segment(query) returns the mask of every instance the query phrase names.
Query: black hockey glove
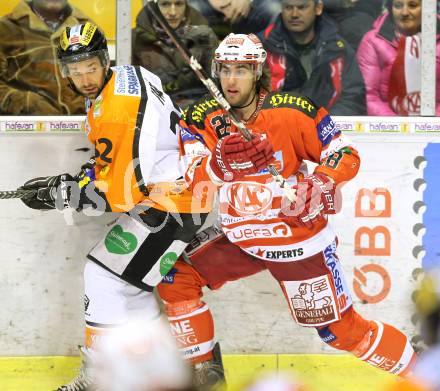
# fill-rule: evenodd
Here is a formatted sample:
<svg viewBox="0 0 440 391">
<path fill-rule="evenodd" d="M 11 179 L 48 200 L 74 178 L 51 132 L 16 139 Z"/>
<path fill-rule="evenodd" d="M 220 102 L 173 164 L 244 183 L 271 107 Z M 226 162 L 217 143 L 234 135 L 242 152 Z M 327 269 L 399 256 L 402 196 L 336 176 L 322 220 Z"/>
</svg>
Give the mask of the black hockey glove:
<svg viewBox="0 0 440 391">
<path fill-rule="evenodd" d="M 28 197 L 21 198 L 25 205 L 32 209 L 45 210 L 55 209 L 56 208 L 61 210 L 69 206 L 71 184 L 73 180 L 72 176 L 68 174 L 64 174 L 56 176 L 40 177 L 29 180 L 17 190 L 36 190 L 36 193 Z"/>
</svg>

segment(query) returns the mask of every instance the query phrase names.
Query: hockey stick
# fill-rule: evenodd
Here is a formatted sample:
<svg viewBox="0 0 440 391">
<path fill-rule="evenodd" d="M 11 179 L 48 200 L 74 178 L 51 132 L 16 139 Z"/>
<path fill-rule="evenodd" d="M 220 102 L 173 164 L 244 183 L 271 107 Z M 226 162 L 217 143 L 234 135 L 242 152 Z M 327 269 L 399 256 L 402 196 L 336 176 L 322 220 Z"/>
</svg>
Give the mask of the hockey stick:
<svg viewBox="0 0 440 391">
<path fill-rule="evenodd" d="M 0 191 L 0 199 L 4 199 L 23 198 L 31 197 L 37 193 L 38 189 L 20 189 L 9 191 Z M 94 166 L 95 162 L 94 156 L 88 160 L 88 162 L 81 167 L 81 171 L 75 176 L 73 178 L 74 181 L 79 182 L 88 172 Z"/>
<path fill-rule="evenodd" d="M 21 198 L 25 198 L 31 196 L 32 196 L 38 191 L 34 189 L 29 189 L 31 190 L 22 190 L 4 191 L 0 191 L 0 199 L 6 199 Z"/>
<path fill-rule="evenodd" d="M 153 16 L 165 31 L 179 52 L 198 77 L 201 82 L 205 85 L 209 92 L 231 119 L 248 142 L 253 138 L 252 133 L 246 127 L 231 111 L 231 106 L 222 94 L 212 79 L 208 77 L 200 64 L 194 56 L 190 52 L 165 19 L 159 9 L 157 4 L 157 0 L 147 0 L 146 5 Z M 296 197 L 295 190 L 290 187 L 285 179 L 273 165 L 268 165 L 268 170 L 275 180 L 283 190 L 287 198 L 292 202 L 294 201 Z"/>
</svg>

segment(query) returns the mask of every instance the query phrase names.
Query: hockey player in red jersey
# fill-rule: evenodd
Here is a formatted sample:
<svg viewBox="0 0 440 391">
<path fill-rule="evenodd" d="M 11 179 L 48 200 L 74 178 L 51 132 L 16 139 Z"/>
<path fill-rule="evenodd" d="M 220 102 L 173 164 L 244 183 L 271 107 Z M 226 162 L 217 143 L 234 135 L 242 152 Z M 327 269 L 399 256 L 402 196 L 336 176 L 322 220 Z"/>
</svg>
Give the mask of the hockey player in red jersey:
<svg viewBox="0 0 440 391">
<path fill-rule="evenodd" d="M 211 383 L 222 378 L 217 356 L 213 360 L 214 337 L 213 320 L 207 304 L 202 301 L 202 287 L 217 289 L 227 282 L 267 269 L 279 283 L 289 305 L 294 321 L 302 326 L 315 328 L 323 341 L 336 349 L 350 352 L 363 361 L 391 373 L 405 375 L 415 359 L 415 354 L 406 336 L 394 327 L 379 321 L 364 319 L 354 308 L 337 253 L 337 239 L 326 217 L 338 211 L 336 187 L 356 176 L 360 165 L 360 159 L 350 140 L 338 130 L 325 108 L 316 106 L 311 99 L 293 92 L 269 93 L 264 87 L 263 67 L 267 54 L 255 35 L 231 34 L 221 42 L 215 53 L 212 71 L 235 115 L 244 122 L 253 135 L 251 142 L 245 139 L 214 99 L 207 97 L 196 102 L 188 108 L 182 119 L 181 142 L 182 150 L 192 162 L 186 178 L 195 188 L 206 180 L 218 187 L 220 229 L 212 227 L 199 234 L 158 288 L 171 324 L 185 356 L 203 373 L 201 382 Z M 295 201 L 289 201 L 268 171 L 267 164 L 273 164 L 296 191 Z M 179 324 L 186 324 L 193 332 L 193 338 L 180 338 Z M 308 174 L 305 160 L 318 164 L 313 172 Z"/>
</svg>

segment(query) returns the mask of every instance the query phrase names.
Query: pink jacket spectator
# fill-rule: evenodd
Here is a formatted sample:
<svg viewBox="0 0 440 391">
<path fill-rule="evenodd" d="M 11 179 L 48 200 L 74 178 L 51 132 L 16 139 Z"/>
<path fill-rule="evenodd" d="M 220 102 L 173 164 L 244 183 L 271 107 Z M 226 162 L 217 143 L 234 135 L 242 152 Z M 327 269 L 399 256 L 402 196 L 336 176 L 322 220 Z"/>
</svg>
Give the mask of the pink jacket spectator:
<svg viewBox="0 0 440 391">
<path fill-rule="evenodd" d="M 357 52 L 358 63 L 366 84 L 367 111 L 368 115 L 395 116 L 397 115 L 389 105 L 388 98 L 389 81 L 392 67 L 397 55 L 397 50 L 398 40 L 395 33 L 394 25 L 388 12 L 379 17 L 373 25 L 373 29 L 366 33 L 361 42 Z M 440 115 L 440 23 L 438 23 L 437 31 L 436 62 L 436 115 Z"/>
</svg>

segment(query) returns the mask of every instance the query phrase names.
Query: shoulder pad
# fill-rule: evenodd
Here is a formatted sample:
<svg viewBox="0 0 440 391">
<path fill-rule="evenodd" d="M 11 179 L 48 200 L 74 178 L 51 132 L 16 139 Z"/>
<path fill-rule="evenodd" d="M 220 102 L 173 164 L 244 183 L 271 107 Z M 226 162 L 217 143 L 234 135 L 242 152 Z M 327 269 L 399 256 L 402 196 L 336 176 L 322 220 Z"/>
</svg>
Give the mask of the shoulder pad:
<svg viewBox="0 0 440 391">
<path fill-rule="evenodd" d="M 204 128 L 204 123 L 207 115 L 219 109 L 219 105 L 217 101 L 213 98 L 208 95 L 185 108 L 182 117 L 188 125 L 192 124 L 200 128 Z"/>
<path fill-rule="evenodd" d="M 267 95 L 263 104 L 263 109 L 282 108 L 290 108 L 298 110 L 302 112 L 311 118 L 315 118 L 317 113 L 318 107 L 314 104 L 312 100 L 300 94 L 293 92 L 274 92 Z"/>
</svg>

